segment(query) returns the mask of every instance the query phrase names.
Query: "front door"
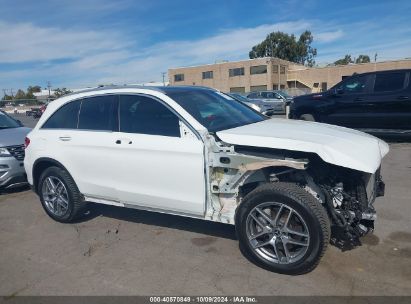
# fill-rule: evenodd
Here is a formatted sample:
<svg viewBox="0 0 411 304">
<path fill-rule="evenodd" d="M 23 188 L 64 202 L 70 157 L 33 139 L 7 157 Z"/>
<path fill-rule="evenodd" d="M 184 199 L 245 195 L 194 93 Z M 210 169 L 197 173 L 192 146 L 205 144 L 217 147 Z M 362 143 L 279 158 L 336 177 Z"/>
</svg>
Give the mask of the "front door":
<svg viewBox="0 0 411 304">
<path fill-rule="evenodd" d="M 353 128 L 363 128 L 370 124 L 370 110 L 372 109 L 370 95 L 370 88 L 372 84 L 372 76 L 368 74 L 351 77 L 341 84 L 336 90 L 335 94 L 329 94 L 327 97 L 327 103 L 321 110 L 321 121 L 332 124 Z"/>
<path fill-rule="evenodd" d="M 190 137 L 182 137 L 180 133 L 180 118 L 162 102 L 152 97 L 144 95 L 121 95 L 119 115 L 120 121 L 120 131 L 116 135 L 117 150 L 116 155 L 118 167 L 115 171 L 116 181 L 116 187 L 121 203 L 136 205 L 150 209 L 172 211 L 192 215 L 203 215 L 205 211 L 205 183 L 203 142 L 194 136 Z"/>
</svg>

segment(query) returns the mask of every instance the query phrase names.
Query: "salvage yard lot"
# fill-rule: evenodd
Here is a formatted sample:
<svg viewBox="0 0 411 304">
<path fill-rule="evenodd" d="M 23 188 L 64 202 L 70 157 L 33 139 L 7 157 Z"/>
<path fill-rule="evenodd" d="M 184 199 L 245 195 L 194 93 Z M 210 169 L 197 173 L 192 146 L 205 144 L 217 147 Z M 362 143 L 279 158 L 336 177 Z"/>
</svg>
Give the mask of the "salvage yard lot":
<svg viewBox="0 0 411 304">
<path fill-rule="evenodd" d="M 352 251 L 342 252 L 330 246 L 317 269 L 306 275 L 292 277 L 268 272 L 251 263 L 240 253 L 233 226 L 168 215 L 102 205 L 90 205 L 87 214 L 75 224 L 61 224 L 54 221 L 45 214 L 36 195 L 29 190 L 0 195 L 0 295 L 6 296 L 25 295 L 181 295 L 237 295 L 241 294 L 256 295 L 411 295 L 411 200 L 409 196 L 411 185 L 411 143 L 393 143 L 389 154 L 383 162 L 382 174 L 386 184 L 386 196 L 377 199 L 375 204 L 378 214 L 375 233 L 366 237 L 362 246 Z"/>
</svg>

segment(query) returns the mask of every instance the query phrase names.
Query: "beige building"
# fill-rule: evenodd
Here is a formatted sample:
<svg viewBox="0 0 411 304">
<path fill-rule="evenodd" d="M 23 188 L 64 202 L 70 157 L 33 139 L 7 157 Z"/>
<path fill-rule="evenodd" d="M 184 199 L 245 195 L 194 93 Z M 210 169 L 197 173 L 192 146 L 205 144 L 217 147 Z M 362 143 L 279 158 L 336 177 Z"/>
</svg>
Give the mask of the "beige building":
<svg viewBox="0 0 411 304">
<path fill-rule="evenodd" d="M 302 65 L 283 60 L 276 58 L 259 58 L 233 62 L 224 62 L 199 66 L 176 68 L 169 69 L 168 73 L 170 85 L 195 85 L 211 87 L 224 92 L 245 92 L 261 90 L 285 89 L 294 95 L 312 92 L 318 92 L 326 90 L 342 80 L 345 77 L 350 76 L 354 73 L 360 73 L 383 70 L 400 69 L 411 69 L 411 60 L 406 59 L 402 60 L 370 63 L 308 68 Z"/>
</svg>

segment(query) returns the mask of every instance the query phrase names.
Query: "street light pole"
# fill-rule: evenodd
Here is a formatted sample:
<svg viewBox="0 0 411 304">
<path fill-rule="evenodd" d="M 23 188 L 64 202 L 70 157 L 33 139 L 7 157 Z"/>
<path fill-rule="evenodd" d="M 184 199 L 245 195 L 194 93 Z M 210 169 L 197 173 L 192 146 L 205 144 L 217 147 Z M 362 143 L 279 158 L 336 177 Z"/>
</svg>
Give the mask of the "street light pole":
<svg viewBox="0 0 411 304">
<path fill-rule="evenodd" d="M 162 72 L 161 75 L 162 73 L 163 86 L 165 86 L 165 74 L 166 76 L 167 72 Z"/>
</svg>

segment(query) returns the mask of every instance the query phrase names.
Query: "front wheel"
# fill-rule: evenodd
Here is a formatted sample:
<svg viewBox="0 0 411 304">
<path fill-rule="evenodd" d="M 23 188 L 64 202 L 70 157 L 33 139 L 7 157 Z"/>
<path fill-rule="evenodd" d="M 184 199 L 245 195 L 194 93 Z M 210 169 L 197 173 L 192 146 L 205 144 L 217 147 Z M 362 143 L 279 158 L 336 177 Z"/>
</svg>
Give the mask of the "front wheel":
<svg viewBox="0 0 411 304">
<path fill-rule="evenodd" d="M 253 261 L 260 266 L 268 270 L 279 273 L 296 275 L 310 272 L 317 266 L 327 247 L 330 235 L 330 223 L 325 209 L 315 198 L 296 184 L 279 182 L 278 183 L 266 184 L 258 187 L 247 195 L 239 207 L 236 216 L 236 229 L 242 251 Z"/>
</svg>

